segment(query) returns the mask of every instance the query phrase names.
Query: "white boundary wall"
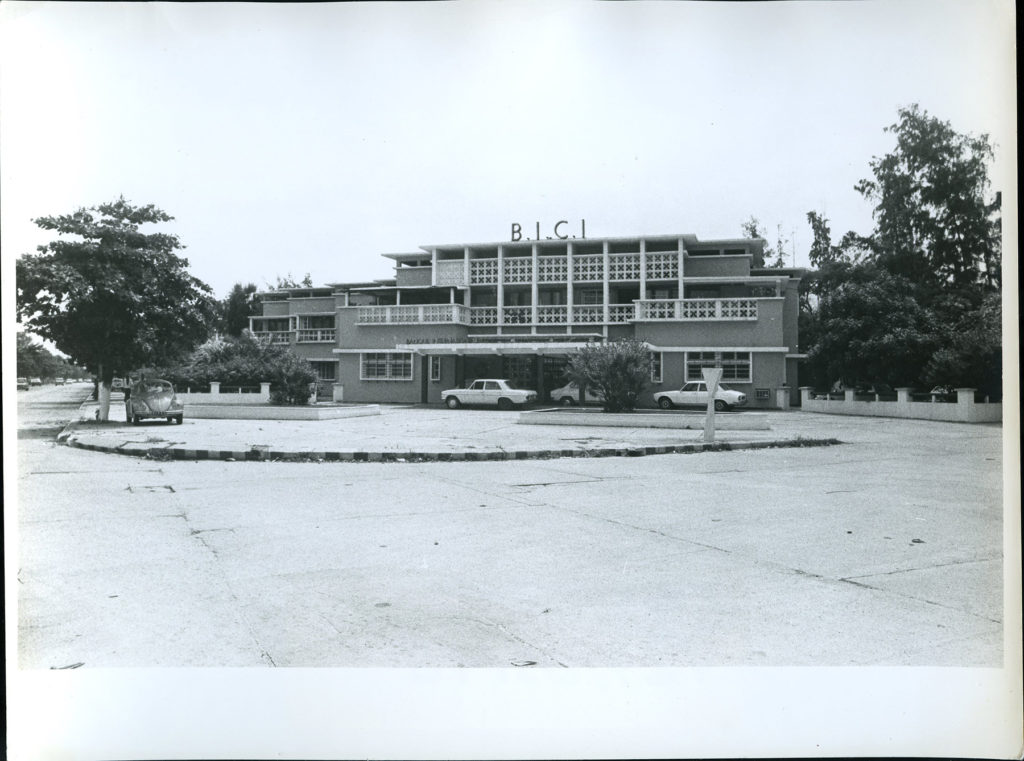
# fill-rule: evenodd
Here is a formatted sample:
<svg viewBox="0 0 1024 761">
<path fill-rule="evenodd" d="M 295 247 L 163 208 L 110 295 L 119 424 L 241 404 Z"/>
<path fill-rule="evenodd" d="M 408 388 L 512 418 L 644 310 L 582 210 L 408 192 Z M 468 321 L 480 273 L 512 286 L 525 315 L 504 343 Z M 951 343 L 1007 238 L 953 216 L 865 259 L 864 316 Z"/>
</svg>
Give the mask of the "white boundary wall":
<svg viewBox="0 0 1024 761">
<path fill-rule="evenodd" d="M 853 390 L 846 390 L 844 399 L 814 399 L 812 387 L 800 387 L 802 411 L 831 414 L 920 419 L 952 422 L 981 423 L 1002 422 L 1002 403 L 975 403 L 974 398 L 975 389 L 965 388 L 956 389 L 957 403 L 948 403 L 925 401 L 921 402 L 911 401 L 909 388 L 897 388 L 897 401 L 855 401 Z"/>
<path fill-rule="evenodd" d="M 230 405 L 250 405 L 270 404 L 270 382 L 264 382 L 260 384 L 260 393 L 220 393 L 220 382 L 211 382 L 211 391 L 207 393 L 191 393 L 176 390 L 176 395 L 183 404 Z"/>
</svg>

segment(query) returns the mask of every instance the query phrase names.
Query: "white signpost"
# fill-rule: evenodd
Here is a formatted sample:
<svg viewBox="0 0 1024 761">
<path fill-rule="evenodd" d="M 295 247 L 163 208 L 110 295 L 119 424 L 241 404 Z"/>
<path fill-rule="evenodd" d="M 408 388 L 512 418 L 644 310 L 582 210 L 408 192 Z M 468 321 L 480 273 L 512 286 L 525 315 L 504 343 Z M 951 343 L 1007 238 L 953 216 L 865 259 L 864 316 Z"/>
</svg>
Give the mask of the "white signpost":
<svg viewBox="0 0 1024 761">
<path fill-rule="evenodd" d="M 704 431 L 704 439 L 705 443 L 713 442 L 715 437 L 715 424 L 714 420 L 715 404 L 715 397 L 722 374 L 722 368 L 713 368 L 703 367 L 702 374 L 706 384 L 708 394 L 707 409 Z"/>
</svg>

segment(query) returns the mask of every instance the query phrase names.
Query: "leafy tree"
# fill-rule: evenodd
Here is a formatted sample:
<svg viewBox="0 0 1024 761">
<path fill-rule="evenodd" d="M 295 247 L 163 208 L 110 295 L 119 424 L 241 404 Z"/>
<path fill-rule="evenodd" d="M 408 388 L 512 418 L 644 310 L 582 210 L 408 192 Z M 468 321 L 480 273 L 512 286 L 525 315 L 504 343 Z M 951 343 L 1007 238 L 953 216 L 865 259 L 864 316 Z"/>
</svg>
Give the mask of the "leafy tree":
<svg viewBox="0 0 1024 761">
<path fill-rule="evenodd" d="M 285 347 L 260 341 L 248 331 L 244 331 L 240 337 L 210 340 L 196 349 L 184 364 L 161 369 L 155 373 L 170 380 L 177 386 L 204 385 L 216 380 L 225 385 L 253 386 L 265 382 L 271 382 L 271 401 L 281 404 L 306 404 L 311 393 L 310 386 L 316 382 L 316 375 L 308 361 L 292 353 Z"/>
<path fill-rule="evenodd" d="M 240 336 L 249 326 L 249 317 L 258 313 L 257 305 L 258 301 L 256 296 L 257 288 L 255 284 L 251 283 L 246 284 L 236 283 L 232 288 L 227 297 L 218 302 L 218 327 L 226 335 L 236 337 Z"/>
<path fill-rule="evenodd" d="M 847 381 L 884 381 L 892 385 L 949 385 L 978 387 L 992 394 L 1000 393 L 1001 362 L 1000 289 L 1001 280 L 1000 195 L 988 200 L 988 166 L 994 154 L 987 136 L 962 135 L 915 105 L 899 110 L 899 121 L 885 129 L 897 136 L 894 152 L 871 160 L 873 179 L 860 181 L 855 189 L 874 203 L 875 229 L 867 236 L 850 231 L 833 246 L 827 219 L 813 211 L 806 216 L 814 234 L 809 259 L 819 269 L 808 278 L 800 317 L 801 345 L 808 353 L 815 382 L 823 386 L 838 378 Z"/>
<path fill-rule="evenodd" d="M 777 223 L 776 240 L 774 247 L 767 245 L 764 250 L 764 259 L 766 266 L 774 268 L 782 268 L 786 266 L 785 257 L 785 250 L 790 241 L 782 233 L 782 225 Z M 767 241 L 767 234 L 756 217 L 752 216 L 747 220 L 741 223 L 741 229 L 744 236 L 750 238 L 759 238 Z"/>
<path fill-rule="evenodd" d="M 587 387 L 600 393 L 603 397 L 605 412 L 631 412 L 637 405 L 641 394 L 650 380 L 652 359 L 646 343 L 636 339 L 624 339 L 612 342 L 584 344 L 569 360 L 566 371 L 570 380 L 582 387 Z"/>
<path fill-rule="evenodd" d="M 98 376 L 100 383 L 100 420 L 108 417 L 110 384 L 115 375 L 123 375 L 138 366 L 173 360 L 207 337 L 213 314 L 213 300 L 208 286 L 188 273 L 188 261 L 174 253 L 182 247 L 177 236 L 165 233 L 142 233 L 140 225 L 167 222 L 173 218 L 153 205 L 134 206 L 122 197 L 113 202 L 59 216 L 42 217 L 33 221 L 41 228 L 65 236 L 38 248 L 38 253 L 24 255 L 17 263 L 17 310 L 21 323 Z"/>
<path fill-rule="evenodd" d="M 896 150 L 870 162 L 874 178 L 861 180 L 855 188 L 865 197 L 876 203 L 874 239 L 880 264 L 917 282 L 958 287 L 980 282 L 997 289 L 1001 281 L 999 222 L 999 197 L 988 201 L 988 167 L 995 153 L 987 135 L 975 136 L 957 133 L 948 122 L 940 121 L 915 104 L 899 110 L 899 120 L 885 129 L 896 136 Z"/>
<path fill-rule="evenodd" d="M 301 281 L 296 281 L 289 272 L 286 276 L 276 275 L 274 284 L 267 283 L 268 288 L 274 290 L 279 290 L 291 288 L 310 287 L 314 287 L 310 273 L 306 273 Z"/>
<path fill-rule="evenodd" d="M 872 264 L 856 264 L 845 267 L 842 282 L 820 300 L 813 342 L 808 353 L 811 366 L 817 378 L 840 379 L 847 387 L 863 381 L 884 382 L 894 386 L 913 385 L 920 379 L 921 370 L 938 347 L 938 337 L 932 314 L 915 300 L 913 283 Z"/>
</svg>

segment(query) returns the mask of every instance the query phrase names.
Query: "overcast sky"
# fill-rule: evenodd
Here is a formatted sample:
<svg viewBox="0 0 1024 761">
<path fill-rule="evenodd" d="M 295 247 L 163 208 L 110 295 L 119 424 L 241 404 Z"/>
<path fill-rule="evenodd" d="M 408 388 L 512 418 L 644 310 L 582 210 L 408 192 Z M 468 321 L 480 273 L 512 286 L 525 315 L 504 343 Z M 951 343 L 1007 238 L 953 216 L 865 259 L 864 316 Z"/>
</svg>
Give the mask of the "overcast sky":
<svg viewBox="0 0 1024 761">
<path fill-rule="evenodd" d="M 754 214 L 774 237 L 778 223 L 803 265 L 811 238 L 805 212 L 818 209 L 830 218 L 835 239 L 848 229 L 871 230 L 871 208 L 852 187 L 869 173 L 869 160 L 895 145 L 883 128 L 896 120 L 898 108 L 915 102 L 961 131 L 990 133 L 997 142 L 996 189 L 1013 185 L 1013 6 L 1008 2 L 893 2 L 671 3 L 488 3 L 256 5 L 2 3 L 2 26 L 2 241 L 5 264 L 49 238 L 30 221 L 123 196 L 138 204 L 155 203 L 177 219 L 166 228 L 182 237 L 193 272 L 222 296 L 238 280 L 263 286 L 277 275 L 311 275 L 316 284 L 387 277 L 393 273 L 383 252 L 413 251 L 425 244 L 508 240 L 512 221 L 546 230 L 564 218 L 575 233 L 584 218 L 588 237 L 692 232 L 702 238 L 739 236 L 741 222 Z"/>
</svg>

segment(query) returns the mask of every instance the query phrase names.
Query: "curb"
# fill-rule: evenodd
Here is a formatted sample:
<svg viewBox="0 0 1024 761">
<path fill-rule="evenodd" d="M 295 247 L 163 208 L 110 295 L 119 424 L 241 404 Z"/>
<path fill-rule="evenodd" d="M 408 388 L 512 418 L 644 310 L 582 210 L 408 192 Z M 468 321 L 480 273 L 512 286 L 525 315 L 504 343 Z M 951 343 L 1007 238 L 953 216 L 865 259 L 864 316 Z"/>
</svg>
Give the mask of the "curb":
<svg viewBox="0 0 1024 761">
<path fill-rule="evenodd" d="M 377 462 L 397 463 L 418 462 L 459 462 L 612 457 L 636 457 L 669 454 L 692 454 L 706 452 L 837 445 L 843 443 L 836 439 L 799 439 L 747 442 L 722 442 L 651 446 L 603 447 L 588 449 L 457 450 L 440 452 L 418 452 L 350 450 L 297 452 L 257 449 L 239 451 L 172 447 L 149 447 L 139 444 L 125 444 L 110 446 L 82 442 L 71 436 L 70 424 L 58 436 L 58 442 L 67 446 L 84 450 L 161 460 L 205 460 L 245 462 Z"/>
</svg>

